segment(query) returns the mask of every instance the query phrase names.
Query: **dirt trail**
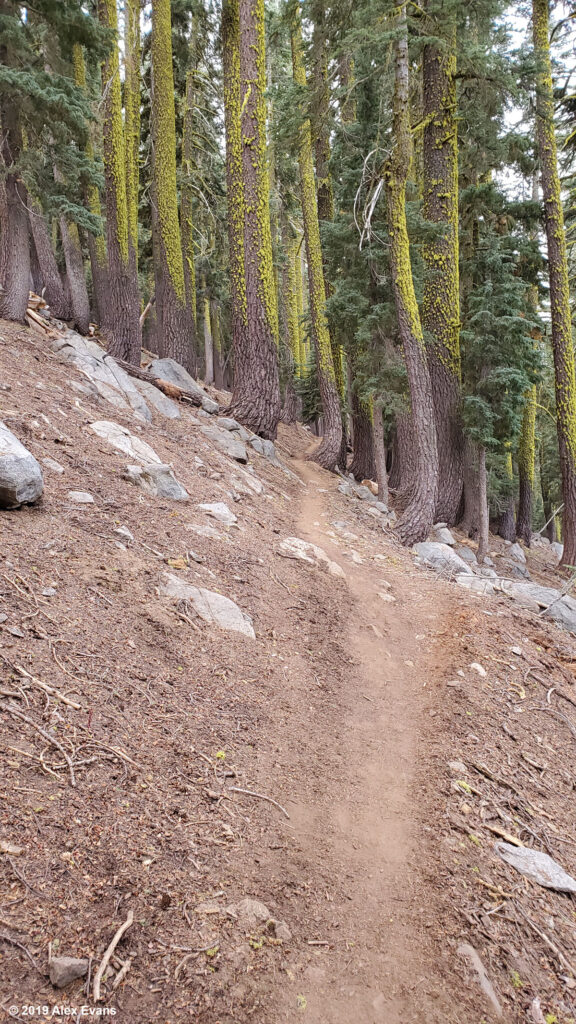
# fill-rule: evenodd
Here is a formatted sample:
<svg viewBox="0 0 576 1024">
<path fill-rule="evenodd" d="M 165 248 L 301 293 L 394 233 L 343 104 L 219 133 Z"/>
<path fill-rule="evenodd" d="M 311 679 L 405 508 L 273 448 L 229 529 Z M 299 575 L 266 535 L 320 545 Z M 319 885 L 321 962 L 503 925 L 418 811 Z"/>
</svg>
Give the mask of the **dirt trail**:
<svg viewBox="0 0 576 1024">
<path fill-rule="evenodd" d="M 297 535 L 322 547 L 344 569 L 351 602 L 346 637 L 342 638 L 352 658 L 337 698 L 338 737 L 325 734 L 327 723 L 311 711 L 305 746 L 314 753 L 314 786 L 290 813 L 303 863 L 317 864 L 345 898 L 326 903 L 326 911 L 310 924 L 309 941 L 337 942 L 338 953 L 329 953 L 326 947 L 309 945 L 312 957 L 298 982 L 304 990 L 294 998 L 294 989 L 283 985 L 278 995 L 277 1021 L 298 1019 L 305 1004 L 305 1019 L 312 1024 L 389 1024 L 452 1019 L 440 988 L 439 963 L 430 971 L 423 933 L 421 880 L 413 868 L 422 825 L 420 817 L 424 801 L 414 795 L 423 766 L 419 761 L 419 746 L 429 706 L 430 681 L 442 668 L 436 655 L 432 665 L 427 640 L 449 611 L 436 592 L 434 604 L 427 602 L 426 584 L 416 596 L 412 588 L 404 605 L 401 571 L 382 571 L 371 562 L 355 566 L 326 535 L 329 495 L 321 492 L 334 489 L 334 481 L 310 462 L 294 461 L 294 467 L 306 483 Z M 324 747 L 339 742 L 341 771 L 336 775 L 329 760 L 323 757 Z M 426 894 L 424 911 L 430 912 L 430 894 Z M 384 601 L 380 594 L 395 596 L 395 602 Z"/>
</svg>

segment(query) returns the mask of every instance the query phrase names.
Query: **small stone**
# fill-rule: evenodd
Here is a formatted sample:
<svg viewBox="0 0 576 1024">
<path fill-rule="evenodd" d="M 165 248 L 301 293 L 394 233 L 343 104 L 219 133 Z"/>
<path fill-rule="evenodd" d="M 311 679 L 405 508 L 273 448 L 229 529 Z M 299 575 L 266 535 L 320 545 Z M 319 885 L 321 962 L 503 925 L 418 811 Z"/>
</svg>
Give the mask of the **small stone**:
<svg viewBox="0 0 576 1024">
<path fill-rule="evenodd" d="M 6 622 L 8 617 L 6 613 L 0 613 L 0 623 L 2 623 Z"/>
<path fill-rule="evenodd" d="M 51 959 L 49 967 L 50 976 L 50 980 L 53 986 L 59 988 L 63 988 L 73 981 L 86 976 L 89 962 L 87 959 L 78 959 L 70 957 L 58 957 Z"/>
<path fill-rule="evenodd" d="M 526 557 L 519 543 L 515 541 L 510 547 L 508 551 L 509 557 L 518 562 L 522 564 L 526 564 Z"/>
<path fill-rule="evenodd" d="M 114 530 L 115 533 L 129 541 L 134 543 L 134 537 L 130 530 L 126 526 L 122 526 Z"/>
<path fill-rule="evenodd" d="M 396 599 L 393 595 L 388 592 L 379 591 L 378 594 L 379 598 L 386 603 L 395 603 Z"/>
<path fill-rule="evenodd" d="M 64 473 L 65 471 L 63 466 L 55 460 L 47 457 L 42 459 L 42 464 L 51 471 L 60 475 Z"/>
<path fill-rule="evenodd" d="M 68 496 L 69 500 L 79 504 L 94 504 L 94 498 L 89 492 L 79 491 L 69 491 Z"/>
<path fill-rule="evenodd" d="M 52 597 L 56 596 L 57 592 L 56 588 L 50 587 L 45 587 L 41 592 L 43 596 L 48 597 Z"/>
<path fill-rule="evenodd" d="M 513 646 L 511 649 L 511 652 L 516 655 L 520 657 L 521 657 L 523 653 L 522 648 L 517 646 Z"/>
<path fill-rule="evenodd" d="M 450 772 L 454 775 L 459 778 L 464 775 L 468 773 L 468 769 L 465 763 L 459 760 L 449 761 L 448 765 Z"/>
<path fill-rule="evenodd" d="M 207 515 L 228 526 L 235 524 L 238 520 L 236 515 L 232 513 L 228 506 L 222 502 L 201 504 L 197 507 Z"/>
<path fill-rule="evenodd" d="M 255 928 L 259 925 L 265 924 L 272 916 L 266 906 L 260 901 L 247 897 L 240 901 L 225 908 L 228 913 L 237 921 L 239 925 L 247 930 Z"/>
<path fill-rule="evenodd" d="M 470 668 L 475 671 L 483 678 L 487 676 L 487 672 L 480 663 L 475 662 L 470 664 Z"/>
<path fill-rule="evenodd" d="M 271 923 L 275 939 L 287 942 L 292 939 L 292 934 L 286 922 L 273 920 Z"/>
</svg>

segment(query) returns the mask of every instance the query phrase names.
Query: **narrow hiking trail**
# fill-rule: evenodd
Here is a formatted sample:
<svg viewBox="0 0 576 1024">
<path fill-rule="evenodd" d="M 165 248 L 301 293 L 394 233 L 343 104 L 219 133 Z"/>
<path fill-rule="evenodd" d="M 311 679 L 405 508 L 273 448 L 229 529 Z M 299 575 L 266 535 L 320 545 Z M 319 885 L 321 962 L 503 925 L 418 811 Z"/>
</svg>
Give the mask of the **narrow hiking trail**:
<svg viewBox="0 0 576 1024">
<path fill-rule="evenodd" d="M 415 593 L 412 579 L 403 578 L 402 564 L 381 569 L 368 561 L 356 566 L 325 533 L 330 517 L 328 503 L 335 480 L 312 463 L 294 459 L 293 468 L 306 484 L 296 534 L 321 547 L 344 569 L 350 604 L 341 639 L 349 657 L 330 720 L 311 709 L 300 755 L 300 802 L 290 804 L 291 822 L 300 862 L 321 865 L 322 873 L 341 894 L 340 900 L 327 894 L 324 911 L 309 923 L 310 960 L 297 982 L 303 990 L 297 993 L 283 981 L 277 986 L 275 1021 L 305 1019 L 313 1024 L 399 1024 L 406 1021 L 449 1022 L 454 1008 L 442 986 L 439 948 L 431 961 L 426 929 L 439 923 L 431 919 L 438 892 L 424 888 L 423 817 L 429 792 L 422 788 L 430 766 L 424 739 L 429 728 L 435 680 L 445 672 L 448 654 L 433 642 L 454 606 L 436 591 L 432 597 L 425 580 Z M 338 746 L 339 772 L 324 753 L 330 745 Z M 322 676 L 322 649 L 318 650 L 317 671 Z M 337 953 L 328 952 L 327 945 L 336 943 Z"/>
</svg>

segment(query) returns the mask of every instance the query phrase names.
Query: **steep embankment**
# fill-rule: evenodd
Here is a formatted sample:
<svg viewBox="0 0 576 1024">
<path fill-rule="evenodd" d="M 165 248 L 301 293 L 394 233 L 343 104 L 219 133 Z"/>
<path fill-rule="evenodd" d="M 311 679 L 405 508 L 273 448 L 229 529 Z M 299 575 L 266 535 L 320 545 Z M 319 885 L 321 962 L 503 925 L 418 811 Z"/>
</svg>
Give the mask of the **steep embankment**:
<svg viewBox="0 0 576 1024">
<path fill-rule="evenodd" d="M 571 897 L 542 889 L 496 857 L 492 843 L 499 837 L 547 851 L 573 872 L 575 798 L 570 764 L 573 640 L 500 597 L 478 599 L 418 568 L 365 504 L 338 493 L 336 479 L 301 460 L 312 439 L 301 429 L 282 432 L 279 448 L 291 473 L 250 452 L 251 487 L 239 466 L 215 447 L 202 428 L 214 422 L 193 411 L 144 426 L 95 395 L 79 373 L 47 353 L 43 340 L 2 324 L 0 415 L 37 457 L 58 461 L 61 472 L 46 467 L 46 491 L 40 505 L 2 514 L 0 581 L 0 754 L 2 761 L 0 870 L 0 1004 L 91 1005 L 94 979 L 111 939 L 131 911 L 134 921 L 119 945 L 102 987 L 103 1007 L 115 1007 L 119 1021 L 282 1024 L 286 1021 L 475 1024 L 489 1020 L 526 1021 L 535 1001 L 565 1024 L 574 1012 L 570 966 L 576 960 Z M 190 494 L 186 503 L 153 497 L 121 476 L 129 460 L 92 431 L 92 422 L 113 419 L 153 447 Z M 193 601 L 164 594 L 166 574 L 232 599 L 253 621 L 255 637 L 214 629 L 195 615 Z M 91 978 L 55 990 L 47 977 L 51 955 L 91 958 Z M 278 555 L 283 541 L 293 535 L 322 547 L 337 568 Z M 501 1014 L 483 993 L 461 943 L 470 943 L 484 962 Z M 200 504 L 226 502 L 238 521 L 229 527 L 207 516 Z M 93 503 L 76 504 L 72 491 L 89 491 Z"/>
</svg>

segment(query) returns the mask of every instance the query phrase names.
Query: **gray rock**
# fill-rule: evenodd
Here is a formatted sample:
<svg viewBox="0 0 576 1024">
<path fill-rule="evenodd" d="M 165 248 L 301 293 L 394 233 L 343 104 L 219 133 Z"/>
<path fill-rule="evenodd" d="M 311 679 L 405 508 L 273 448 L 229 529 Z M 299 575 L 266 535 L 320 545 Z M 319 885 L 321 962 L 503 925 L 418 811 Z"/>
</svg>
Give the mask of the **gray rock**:
<svg viewBox="0 0 576 1024">
<path fill-rule="evenodd" d="M 527 847 L 517 847 L 505 842 L 498 842 L 493 845 L 496 852 L 507 864 L 512 866 L 521 874 L 544 887 L 561 892 L 576 893 L 576 880 L 563 869 L 560 864 L 547 854 Z"/>
<path fill-rule="evenodd" d="M 503 559 L 502 564 L 508 569 L 511 576 L 517 578 L 530 580 L 531 578 L 530 573 L 526 566 L 515 562 L 510 559 Z"/>
<path fill-rule="evenodd" d="M 564 549 L 564 545 L 558 542 L 552 542 L 550 545 L 550 549 L 554 554 L 558 562 L 560 562 L 563 556 Z"/>
<path fill-rule="evenodd" d="M 278 459 L 274 443 L 270 440 L 264 439 L 257 436 L 251 436 L 250 443 L 252 447 L 257 453 L 266 458 L 275 465 L 281 465 Z"/>
<path fill-rule="evenodd" d="M 148 444 L 119 424 L 112 421 L 97 421 L 90 424 L 90 429 L 113 447 L 131 457 L 147 464 L 162 464 L 162 460 Z"/>
<path fill-rule="evenodd" d="M 493 569 L 489 567 L 485 566 L 474 566 L 474 572 L 478 575 L 486 578 L 499 579 L 497 572 Z"/>
<path fill-rule="evenodd" d="M 500 580 L 498 589 L 524 606 L 534 610 L 547 609 L 544 617 L 554 621 L 571 632 L 576 633 L 576 600 L 568 595 L 562 595 L 561 591 L 556 589 L 543 587 L 537 584 L 512 581 L 508 580 Z"/>
<path fill-rule="evenodd" d="M 171 399 L 159 389 L 149 382 L 141 380 L 135 379 L 134 384 L 148 403 L 162 416 L 169 419 L 181 419 L 181 413 L 177 403 Z"/>
<path fill-rule="evenodd" d="M 248 463 L 248 456 L 246 448 L 242 441 L 234 436 L 228 431 L 219 429 L 216 425 L 210 425 L 201 427 L 202 433 L 224 454 L 228 457 L 241 463 Z"/>
<path fill-rule="evenodd" d="M 94 504 L 94 498 L 89 492 L 79 491 L 69 491 L 68 496 L 69 500 L 79 504 Z"/>
<path fill-rule="evenodd" d="M 458 545 L 454 547 L 454 550 L 458 556 L 468 563 L 471 564 L 476 564 L 477 561 L 475 553 L 468 547 L 465 545 Z"/>
<path fill-rule="evenodd" d="M 226 912 L 236 920 L 240 926 L 248 930 L 253 929 L 271 920 L 272 916 L 268 908 L 260 901 L 247 897 L 238 902 L 227 907 Z"/>
<path fill-rule="evenodd" d="M 354 497 L 354 492 L 350 483 L 346 480 L 342 480 L 338 486 L 338 491 L 343 494 L 349 497 Z"/>
<path fill-rule="evenodd" d="M 242 429 L 240 424 L 234 419 L 230 417 L 225 417 L 219 416 L 217 420 L 217 424 L 221 429 L 229 431 L 238 431 L 238 432 Z"/>
<path fill-rule="evenodd" d="M 427 541 L 415 545 L 413 549 L 424 564 L 432 567 L 449 575 L 461 574 L 472 575 L 472 570 L 466 562 L 456 554 L 450 545 L 435 542 Z"/>
<path fill-rule="evenodd" d="M 47 597 L 51 597 L 56 596 L 57 592 L 57 590 L 53 587 L 45 587 L 47 588 L 43 588 L 41 592 L 43 596 Z"/>
<path fill-rule="evenodd" d="M 230 481 L 231 484 L 239 494 L 260 495 L 264 492 L 264 485 L 258 477 L 245 470 L 239 470 L 237 474 L 231 476 Z"/>
<path fill-rule="evenodd" d="M 480 578 L 476 576 L 457 574 L 454 579 L 457 584 L 467 589 L 484 596 L 491 596 L 495 593 L 495 589 L 492 583 L 487 579 Z"/>
<path fill-rule="evenodd" d="M 238 632 L 251 638 L 255 638 L 252 622 L 249 616 L 243 612 L 235 602 L 221 594 L 204 589 L 196 587 L 171 574 L 166 574 L 166 582 L 161 589 L 161 593 L 175 601 L 189 601 L 198 616 L 210 625 L 214 625 L 224 630 Z"/>
<path fill-rule="evenodd" d="M 484 564 L 492 568 L 493 568 L 495 564 L 493 560 L 488 556 L 485 556 L 484 560 Z"/>
<path fill-rule="evenodd" d="M 519 543 L 515 542 L 510 547 L 508 551 L 508 556 L 515 561 L 525 565 L 526 561 L 526 557 L 524 552 L 522 548 Z"/>
<path fill-rule="evenodd" d="M 81 336 L 69 330 L 64 336 L 53 341 L 52 348 L 65 360 L 78 368 L 93 384 L 102 398 L 117 408 L 132 412 L 139 419 L 144 422 L 151 422 L 151 413 L 144 399 L 130 377 L 117 364 L 114 359 L 106 354 L 97 343 Z"/>
<path fill-rule="evenodd" d="M 475 949 L 467 943 L 462 943 L 457 950 L 458 954 L 466 959 L 475 972 L 481 989 L 492 1007 L 493 1011 L 497 1017 L 502 1017 L 503 1010 L 495 990 L 486 972 L 483 962 Z"/>
<path fill-rule="evenodd" d="M 34 456 L 24 447 L 18 439 L 4 424 L 0 421 L 0 509 L 10 509 L 34 502 L 42 495 L 44 486 L 41 468 Z"/>
<path fill-rule="evenodd" d="M 377 500 L 374 504 L 374 508 L 376 508 L 381 513 L 389 515 L 390 511 L 386 505 L 382 501 Z"/>
<path fill-rule="evenodd" d="M 278 554 L 284 557 L 304 561 L 312 565 L 321 565 L 325 566 L 329 574 L 337 577 L 344 578 L 345 574 L 341 567 L 336 563 L 331 560 L 323 549 L 298 537 L 287 537 L 280 544 L 278 550 Z"/>
<path fill-rule="evenodd" d="M 114 530 L 115 533 L 131 542 L 134 542 L 134 537 L 130 530 L 126 526 L 122 526 Z"/>
<path fill-rule="evenodd" d="M 217 414 L 219 410 L 219 405 L 207 395 L 205 391 L 181 365 L 171 358 L 155 359 L 148 367 L 149 371 L 157 377 L 195 394 L 203 409 L 210 414 Z"/>
<path fill-rule="evenodd" d="M 292 938 L 292 934 L 288 926 L 285 921 L 281 921 L 271 920 L 270 925 L 276 939 L 286 942 L 290 941 Z"/>
<path fill-rule="evenodd" d="M 125 479 L 139 487 L 146 492 L 159 497 L 179 501 L 187 500 L 189 496 L 187 491 L 177 479 L 171 466 L 163 464 L 151 464 L 143 467 L 135 465 L 128 466 L 122 475 Z"/>
<path fill-rule="evenodd" d="M 61 988 L 65 987 L 73 981 L 86 976 L 88 969 L 89 961 L 86 959 L 79 959 L 71 957 L 53 957 L 50 961 L 49 967 L 50 981 L 54 987 Z"/>
<path fill-rule="evenodd" d="M 353 486 L 353 490 L 359 499 L 368 503 L 374 505 L 378 502 L 378 497 L 366 486 L 361 484 L 357 484 Z"/>
<path fill-rule="evenodd" d="M 447 527 L 446 524 L 435 524 L 432 529 L 431 539 L 435 542 L 446 544 L 450 546 L 454 546 L 456 542 L 454 537 L 451 532 Z"/>
<path fill-rule="evenodd" d="M 63 466 L 55 460 L 48 457 L 42 459 L 42 462 L 45 467 L 49 469 L 53 472 L 57 474 L 62 475 L 65 471 Z"/>
<path fill-rule="evenodd" d="M 250 442 L 253 436 L 251 432 L 241 425 L 238 431 L 241 440 L 246 443 Z"/>
<path fill-rule="evenodd" d="M 237 517 L 224 502 L 217 502 L 215 503 L 209 503 L 201 504 L 197 507 L 207 515 L 228 526 L 238 523 Z"/>
</svg>

